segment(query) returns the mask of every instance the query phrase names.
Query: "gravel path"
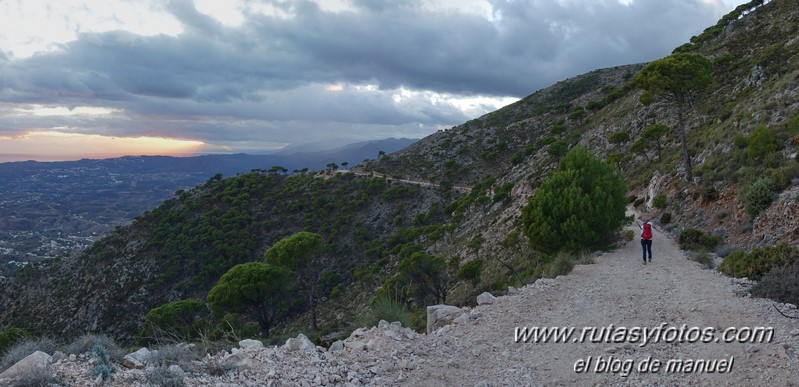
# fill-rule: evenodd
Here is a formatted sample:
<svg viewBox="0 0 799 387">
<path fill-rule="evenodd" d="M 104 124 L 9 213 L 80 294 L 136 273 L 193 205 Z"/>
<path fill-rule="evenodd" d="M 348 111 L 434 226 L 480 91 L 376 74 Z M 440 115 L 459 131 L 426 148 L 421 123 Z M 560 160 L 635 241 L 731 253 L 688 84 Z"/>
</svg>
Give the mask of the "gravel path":
<svg viewBox="0 0 799 387">
<path fill-rule="evenodd" d="M 570 275 L 540 281 L 473 309 L 464 308 L 462 316 L 432 334 L 421 335 L 401 326 L 383 321 L 376 327 L 358 329 L 348 338 L 328 349 L 315 346 L 301 336 L 280 347 L 264 347 L 252 339 L 231 350 L 161 372 L 148 360 L 136 367 L 118 365 L 111 379 L 102 383 L 92 375 L 96 362 L 88 353 L 75 358 L 60 356 L 47 368 L 66 386 L 131 386 L 168 385 L 205 386 L 465 386 L 638 385 L 782 386 L 799 384 L 799 320 L 781 317 L 770 300 L 741 297 L 741 281 L 730 279 L 687 259 L 674 241 L 655 229 L 652 264 L 643 265 L 637 238 L 614 251 L 597 257 L 595 264 L 577 266 Z M 576 333 L 565 342 L 516 342 L 516 327 L 576 327 Z M 715 342 L 727 328 L 757 328 L 771 328 L 774 336 L 768 342 Z M 637 328 L 661 329 L 660 340 L 635 338 L 627 335 Z M 704 329 L 714 329 L 709 342 L 681 342 L 674 337 L 684 325 L 685 338 L 701 338 Z M 688 367 L 689 361 L 708 362 L 714 372 L 700 372 Z M 597 327 L 593 340 L 577 341 L 583 327 Z M 684 368 L 667 370 L 669 360 L 681 360 Z M 791 305 L 777 305 L 791 315 L 799 312 Z M 659 361 L 658 373 L 646 369 Z"/>
<path fill-rule="evenodd" d="M 524 287 L 518 295 L 497 298 L 495 304 L 478 306 L 482 316 L 475 325 L 453 325 L 444 334 L 425 337 L 431 356 L 445 356 L 438 362 L 423 362 L 406 380 L 405 385 L 555 385 L 786 385 L 799 384 L 799 370 L 795 351 L 799 344 L 799 320 L 786 319 L 775 310 L 772 301 L 735 296 L 741 287 L 730 279 L 689 260 L 672 239 L 655 230 L 652 264 L 643 265 L 639 239 L 635 239 L 616 251 L 598 257 L 595 264 L 577 266 L 570 275 Z M 773 340 L 769 343 L 690 343 L 686 342 L 632 343 L 585 342 L 549 343 L 515 343 L 514 338 L 515 327 L 563 327 L 636 327 L 655 328 L 665 323 L 667 327 L 712 327 L 720 331 L 729 328 L 773 327 Z M 670 359 L 733 360 L 729 372 L 666 372 L 665 363 Z M 659 360 L 665 366 L 658 373 L 636 371 L 646 358 Z M 617 361 L 616 372 L 595 372 L 600 357 L 606 362 L 611 357 Z M 593 360 L 584 374 L 575 372 L 575 362 L 589 357 Z M 625 361 L 633 368 L 628 376 L 623 376 Z M 638 231 L 636 225 L 629 228 Z"/>
</svg>

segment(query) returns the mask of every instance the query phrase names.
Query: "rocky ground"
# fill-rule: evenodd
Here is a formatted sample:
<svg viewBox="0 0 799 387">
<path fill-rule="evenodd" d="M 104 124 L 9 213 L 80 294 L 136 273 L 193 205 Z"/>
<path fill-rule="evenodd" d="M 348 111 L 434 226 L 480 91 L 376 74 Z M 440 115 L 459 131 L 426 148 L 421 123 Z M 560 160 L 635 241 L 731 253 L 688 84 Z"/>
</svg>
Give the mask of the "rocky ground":
<svg viewBox="0 0 799 387">
<path fill-rule="evenodd" d="M 174 364 L 152 361 L 159 358 L 142 350 L 127 357 L 106 382 L 92 374 L 99 361 L 95 356 L 40 355 L 48 373 L 55 375 L 62 385 L 77 386 L 107 385 L 114 386 L 174 385 L 199 386 L 428 386 L 644 385 L 799 385 L 799 320 L 782 317 L 775 306 L 792 316 L 799 314 L 795 307 L 746 296 L 747 281 L 733 280 L 687 259 L 675 242 L 656 230 L 652 262 L 644 266 L 636 239 L 615 251 L 597 256 L 595 264 L 579 265 L 568 276 L 539 281 L 497 299 L 485 296 L 475 309 L 443 308 L 435 314 L 444 320 L 455 320 L 429 334 L 418 334 L 395 323 L 381 322 L 377 327 L 358 329 L 350 337 L 327 348 L 316 347 L 301 336 L 280 347 L 261 347 L 260 342 L 245 341 L 232 351 Z M 517 327 L 577 327 L 577 333 L 564 342 L 516 342 Z M 718 339 L 727 328 L 736 328 L 742 334 L 755 327 L 772 328 L 772 339 L 726 343 Z M 625 336 L 621 327 L 628 328 L 627 334 L 643 333 L 635 327 L 660 330 L 660 340 Z M 688 360 L 710 364 L 715 372 L 690 370 Z M 598 327 L 591 340 L 575 340 L 584 327 Z M 666 370 L 669 360 L 683 362 L 682 370 Z M 709 343 L 700 342 L 706 331 Z M 651 372 L 659 361 L 661 369 Z"/>
</svg>

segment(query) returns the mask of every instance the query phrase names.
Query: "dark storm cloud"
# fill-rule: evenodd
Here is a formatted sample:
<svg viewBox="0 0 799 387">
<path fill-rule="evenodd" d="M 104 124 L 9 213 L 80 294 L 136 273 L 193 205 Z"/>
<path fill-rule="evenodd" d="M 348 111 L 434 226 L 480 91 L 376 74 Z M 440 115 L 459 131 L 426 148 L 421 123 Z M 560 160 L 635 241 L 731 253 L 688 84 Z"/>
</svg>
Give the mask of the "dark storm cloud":
<svg viewBox="0 0 799 387">
<path fill-rule="evenodd" d="M 365 133 L 384 124 L 388 133 L 400 130 L 432 131 L 439 125 L 453 126 L 470 118 L 450 103 L 434 102 L 420 94 L 396 101 L 396 88 L 463 95 L 523 96 L 565 78 L 598 68 L 650 60 L 665 55 L 718 18 L 711 7 L 699 0 L 637 0 L 627 7 L 614 0 L 580 1 L 492 0 L 493 20 L 472 13 L 432 11 L 417 1 L 354 1 L 355 10 L 333 13 L 324 11 L 311 1 L 273 2 L 293 17 L 278 17 L 250 12 L 241 26 L 229 27 L 196 10 L 189 1 L 172 1 L 167 8 L 181 23 L 185 31 L 177 36 L 140 36 L 120 31 L 86 34 L 54 51 L 15 61 L 0 55 L 0 103 L 7 112 L 16 104 L 27 103 L 57 106 L 101 106 L 124 110 L 126 118 L 0 118 L 0 131 L 10 131 L 59 125 L 80 127 L 114 135 L 155 133 L 215 140 L 260 140 L 295 142 L 310 134 L 322 136 L 353 127 Z M 375 84 L 378 89 L 356 90 L 346 85 Z M 342 91 L 326 91 L 324 84 L 345 84 Z"/>
</svg>

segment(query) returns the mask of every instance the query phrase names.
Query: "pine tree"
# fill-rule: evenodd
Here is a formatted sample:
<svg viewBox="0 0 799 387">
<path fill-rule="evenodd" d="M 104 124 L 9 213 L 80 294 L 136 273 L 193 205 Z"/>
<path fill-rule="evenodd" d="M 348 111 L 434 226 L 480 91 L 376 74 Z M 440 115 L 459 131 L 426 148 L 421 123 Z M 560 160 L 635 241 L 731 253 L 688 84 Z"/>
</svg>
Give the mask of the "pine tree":
<svg viewBox="0 0 799 387">
<path fill-rule="evenodd" d="M 576 147 L 561 159 L 558 170 L 554 172 L 544 181 L 523 210 L 522 219 L 524 230 L 530 240 L 531 247 L 543 253 L 553 254 L 559 251 L 570 251 L 575 252 L 587 249 L 600 247 L 609 240 L 622 226 L 625 220 L 626 202 L 625 198 L 627 189 L 619 172 L 612 166 L 600 160 L 582 148 Z"/>
</svg>

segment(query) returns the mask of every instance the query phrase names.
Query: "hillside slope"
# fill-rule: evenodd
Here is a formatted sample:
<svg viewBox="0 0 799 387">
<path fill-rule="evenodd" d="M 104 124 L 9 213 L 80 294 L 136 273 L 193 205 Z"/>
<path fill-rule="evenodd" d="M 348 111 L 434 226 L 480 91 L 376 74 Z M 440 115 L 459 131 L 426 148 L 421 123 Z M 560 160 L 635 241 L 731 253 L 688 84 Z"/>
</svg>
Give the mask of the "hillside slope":
<svg viewBox="0 0 799 387">
<path fill-rule="evenodd" d="M 325 383 L 373 386 L 411 386 L 430 385 L 453 386 L 612 385 L 792 385 L 799 377 L 799 332 L 793 321 L 780 316 L 770 301 L 738 296 L 740 285 L 689 260 L 672 239 L 656 230 L 653 262 L 645 266 L 639 261 L 640 247 L 635 241 L 598 257 L 596 264 L 578 266 L 570 275 L 536 282 L 521 289 L 516 294 L 497 298 L 493 303 L 463 309 L 464 319 L 423 336 L 388 323 L 357 330 L 338 347 L 327 351 L 311 348 L 299 350 L 288 346 L 246 349 L 237 353 L 220 353 L 196 363 L 183 380 L 186 386 L 224 385 L 316 384 Z M 710 343 L 673 340 L 674 333 L 664 333 L 661 340 L 624 340 L 618 335 L 606 336 L 600 331 L 584 342 L 515 342 L 516 327 L 594 327 L 607 330 L 618 328 L 680 329 L 687 333 L 695 328 L 716 330 Z M 91 379 L 92 364 L 85 360 L 60 362 L 49 369 L 62 381 L 76 385 Z M 771 329 L 772 340 L 724 343 L 714 341 L 728 328 L 744 329 L 759 327 Z M 671 360 L 724 361 L 732 364 L 714 372 L 668 372 L 667 363 Z M 147 382 L 147 371 L 121 367 L 108 384 L 112 386 L 132 386 Z M 234 369 L 223 375 L 212 375 L 206 370 L 226 362 Z M 663 363 L 659 372 L 640 372 L 638 368 L 655 360 Z M 580 359 L 592 361 L 586 372 L 576 373 L 574 366 Z M 613 371 L 596 368 L 600 360 L 615 360 Z M 685 338 L 699 337 L 690 332 Z"/>
<path fill-rule="evenodd" d="M 468 241 L 480 236 L 484 241 L 484 255 L 508 259 L 528 252 L 522 244 L 509 243 L 518 227 L 520 210 L 568 146 L 580 145 L 616 165 L 624 173 L 632 195 L 640 201 L 646 218 L 657 221 L 667 212 L 672 220 L 662 227 L 677 236 L 684 228 L 695 228 L 722 238 L 724 250 L 780 243 L 799 245 L 799 213 L 795 202 L 799 191 L 799 10 L 794 0 L 776 0 L 768 2 L 755 1 L 742 5 L 676 51 L 701 53 L 713 62 L 713 82 L 686 115 L 688 148 L 693 162 L 693 180 L 686 182 L 676 127 L 676 115 L 670 104 L 658 102 L 646 107 L 639 100 L 642 91 L 635 89 L 633 78 L 643 65 L 632 65 L 600 70 L 565 80 L 495 112 L 428 137 L 393 155 L 365 164 L 362 168 L 396 176 L 412 177 L 441 183 L 490 183 L 489 193 L 510 187 L 508 206 L 485 205 L 470 209 L 476 215 L 455 232 L 455 240 Z M 745 209 L 745 194 L 759 177 L 768 177 L 772 183 L 774 198 L 764 211 L 752 217 Z M 642 152 L 633 149 L 646 127 L 660 123 L 670 128 L 661 139 L 662 159 L 652 143 Z M 774 140 L 775 148 L 766 154 L 755 154 L 752 134 L 762 126 Z M 653 197 L 664 195 L 666 206 L 653 208 Z M 628 140 L 612 141 L 613 136 L 623 134 Z M 469 255 L 466 248 L 457 249 L 457 253 Z"/>
<path fill-rule="evenodd" d="M 291 175 L 250 173 L 226 179 L 216 177 L 193 189 L 182 192 L 159 207 L 135 219 L 131 225 L 119 228 L 81 254 L 53 261 L 50 265 L 28 266 L 18 274 L 0 283 L 0 321 L 2 326 L 22 326 L 37 333 L 48 334 L 57 333 L 70 337 L 89 331 L 105 332 L 127 342 L 141 329 L 143 316 L 152 308 L 173 301 L 189 298 L 204 299 L 207 292 L 230 267 L 240 263 L 263 260 L 263 251 L 280 239 L 298 231 L 310 229 L 322 235 L 327 242 L 327 250 L 337 259 L 327 269 L 326 280 L 320 286 L 321 295 L 326 296 L 338 285 L 351 283 L 356 272 L 379 281 L 386 280 L 381 269 L 390 262 L 385 257 L 409 242 L 416 233 L 426 235 L 436 230 L 423 227 L 441 222 L 448 217 L 441 212 L 443 199 L 434 191 L 407 185 L 392 184 L 381 178 L 357 177 L 350 173 L 327 175 Z M 367 299 L 351 303 L 351 308 L 367 303 Z M 408 229 L 412 222 L 416 229 L 425 229 L 425 233 Z"/>
<path fill-rule="evenodd" d="M 753 1 L 741 7 L 678 50 L 699 52 L 713 60 L 714 82 L 687 114 L 689 151 L 694 161 L 694 179 L 687 182 L 674 129 L 662 137 L 663 155 L 657 158 L 653 144 L 640 153 L 631 149 L 646 128 L 655 123 L 674 127 L 675 117 L 669 104 L 641 105 L 633 80 L 642 64 L 598 70 L 561 82 L 495 112 L 420 140 L 406 150 L 365 163 L 357 169 L 359 175 L 288 183 L 296 178 L 250 174 L 213 182 L 183 194 L 101 242 L 86 253 L 42 271 L 32 270 L 0 286 L 0 328 L 18 324 L 42 332 L 76 334 L 84 330 L 106 330 L 120 337 L 130 337 L 148 309 L 186 296 L 200 298 L 220 275 L 236 263 L 260 260 L 262 252 L 281 237 L 302 229 L 321 233 L 342 261 L 333 271 L 339 275 L 340 296 L 320 306 L 326 326 L 320 334 L 343 329 L 365 310 L 384 284 L 390 289 L 401 262 L 416 253 L 433 254 L 449 263 L 450 275 L 472 263 L 481 268 L 473 282 L 459 277 L 448 286 L 447 304 L 474 305 L 475 295 L 485 291 L 504 292 L 508 285 L 524 284 L 546 275 L 548 258 L 532 251 L 520 228 L 521 209 L 569 147 L 579 145 L 618 166 L 625 175 L 633 203 L 664 230 L 676 235 L 689 226 L 720 239 L 719 251 L 779 242 L 799 244 L 799 215 L 795 201 L 799 190 L 799 59 L 799 8 L 794 0 Z M 758 215 L 746 212 L 745 194 L 761 176 L 770 178 L 773 200 Z M 301 310 L 282 329 L 289 334 L 305 329 Z M 772 139 L 766 152 L 757 151 L 756 130 Z M 429 187 L 388 183 L 393 179 L 437 184 Z M 416 307 L 425 303 L 406 294 L 402 300 Z M 390 179 L 364 177 L 373 171 Z M 451 188 L 456 185 L 471 187 L 468 193 Z M 663 206 L 653 207 L 656 196 L 662 196 Z M 376 192 L 368 192 L 373 181 L 379 181 Z M 277 196 L 263 196 L 274 187 Z M 359 235 L 369 236 L 358 247 Z M 259 210 L 253 220 L 249 209 Z"/>
</svg>

